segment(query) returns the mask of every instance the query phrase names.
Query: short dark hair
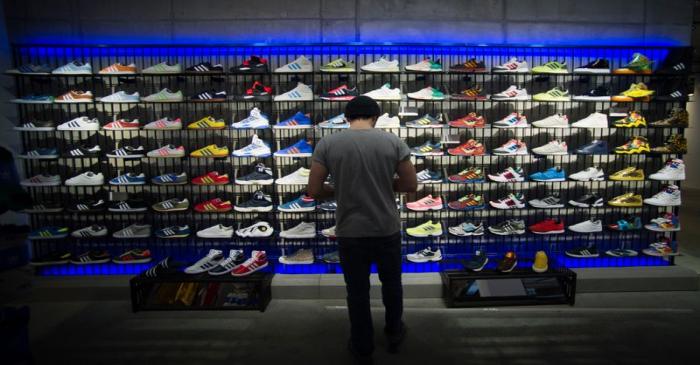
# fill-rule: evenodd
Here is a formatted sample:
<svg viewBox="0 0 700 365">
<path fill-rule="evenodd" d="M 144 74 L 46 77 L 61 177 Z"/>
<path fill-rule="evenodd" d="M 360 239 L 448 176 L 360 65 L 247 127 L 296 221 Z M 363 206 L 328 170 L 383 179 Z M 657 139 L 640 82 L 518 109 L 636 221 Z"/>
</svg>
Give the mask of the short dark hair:
<svg viewBox="0 0 700 365">
<path fill-rule="evenodd" d="M 381 112 L 380 108 L 376 101 L 366 96 L 357 96 L 347 104 L 345 108 L 345 118 L 350 121 L 357 119 L 367 119 L 376 118 L 380 116 Z"/>
</svg>

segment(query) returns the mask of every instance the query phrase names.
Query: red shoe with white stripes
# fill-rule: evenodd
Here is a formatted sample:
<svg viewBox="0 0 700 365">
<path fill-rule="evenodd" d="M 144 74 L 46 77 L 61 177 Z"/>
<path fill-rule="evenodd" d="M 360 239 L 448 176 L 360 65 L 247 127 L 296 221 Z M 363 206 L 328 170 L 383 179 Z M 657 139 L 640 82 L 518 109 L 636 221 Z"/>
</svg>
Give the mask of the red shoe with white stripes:
<svg viewBox="0 0 700 365">
<path fill-rule="evenodd" d="M 268 262 L 265 251 L 252 251 L 251 257 L 242 264 L 236 267 L 231 273 L 232 276 L 238 277 L 247 276 L 252 274 L 267 267 L 268 266 Z"/>
<path fill-rule="evenodd" d="M 104 130 L 138 130 L 140 126 L 140 123 L 138 119 L 134 119 L 133 121 L 129 121 L 125 119 L 120 119 L 106 124 L 103 127 Z"/>
<path fill-rule="evenodd" d="M 197 185 L 220 185 L 229 184 L 230 180 L 228 174 L 220 174 L 216 171 L 213 171 L 206 174 L 192 179 L 192 184 Z"/>
<path fill-rule="evenodd" d="M 232 205 L 230 201 L 224 201 L 219 198 L 216 198 L 197 204 L 194 208 L 195 211 L 202 213 L 219 213 L 228 212 L 232 210 Z"/>
<path fill-rule="evenodd" d="M 335 101 L 348 101 L 353 99 L 360 94 L 356 87 L 351 89 L 347 85 L 343 85 L 324 93 L 319 97 L 324 100 Z"/>
</svg>

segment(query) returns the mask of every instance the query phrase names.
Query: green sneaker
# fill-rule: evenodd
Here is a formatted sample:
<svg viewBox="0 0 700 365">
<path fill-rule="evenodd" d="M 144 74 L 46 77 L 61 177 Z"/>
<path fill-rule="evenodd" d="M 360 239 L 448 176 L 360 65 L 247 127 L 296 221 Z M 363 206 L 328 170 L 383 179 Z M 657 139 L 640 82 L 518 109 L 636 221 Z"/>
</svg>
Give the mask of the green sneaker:
<svg viewBox="0 0 700 365">
<path fill-rule="evenodd" d="M 332 61 L 325 65 L 320 67 L 320 72 L 335 72 L 339 73 L 344 72 L 355 72 L 355 64 L 352 62 L 347 62 L 340 58 Z"/>
<path fill-rule="evenodd" d="M 182 73 L 183 71 L 182 67 L 179 63 L 172 65 L 167 62 L 163 62 L 158 64 L 148 67 L 142 70 L 142 74 L 169 74 Z"/>
<path fill-rule="evenodd" d="M 537 66 L 532 68 L 532 73 L 551 74 L 569 74 L 566 62 L 562 63 L 555 61 L 550 61 L 541 66 Z"/>
<path fill-rule="evenodd" d="M 173 102 L 181 102 L 185 99 L 181 91 L 173 92 L 167 88 L 165 88 L 160 91 L 142 98 L 141 97 L 141 101 L 148 102 L 162 103 Z"/>
<path fill-rule="evenodd" d="M 630 62 L 626 65 L 621 68 L 613 70 L 612 74 L 652 74 L 652 65 L 654 62 L 650 60 L 644 55 L 640 53 L 634 53 Z"/>
<path fill-rule="evenodd" d="M 546 101 L 544 102 L 551 101 L 570 101 L 571 99 L 569 92 L 558 87 L 556 87 L 546 92 L 535 94 L 532 98 L 533 101 Z"/>
</svg>

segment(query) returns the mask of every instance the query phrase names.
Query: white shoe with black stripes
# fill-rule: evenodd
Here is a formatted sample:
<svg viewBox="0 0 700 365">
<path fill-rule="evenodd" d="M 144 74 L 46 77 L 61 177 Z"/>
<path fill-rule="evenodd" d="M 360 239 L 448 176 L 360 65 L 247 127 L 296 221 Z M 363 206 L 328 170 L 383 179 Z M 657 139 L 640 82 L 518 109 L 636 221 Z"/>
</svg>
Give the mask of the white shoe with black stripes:
<svg viewBox="0 0 700 365">
<path fill-rule="evenodd" d="M 198 274 L 210 271 L 219 265 L 224 259 L 222 251 L 214 249 L 210 249 L 207 255 L 189 267 L 185 268 L 184 272 L 188 274 Z"/>
</svg>

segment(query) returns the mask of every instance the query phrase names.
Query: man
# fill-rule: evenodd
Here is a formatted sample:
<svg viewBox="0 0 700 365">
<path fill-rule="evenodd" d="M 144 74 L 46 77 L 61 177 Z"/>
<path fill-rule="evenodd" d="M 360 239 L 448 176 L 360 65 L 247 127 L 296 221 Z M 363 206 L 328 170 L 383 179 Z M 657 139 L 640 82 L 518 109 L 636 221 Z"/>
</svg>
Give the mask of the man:
<svg viewBox="0 0 700 365">
<path fill-rule="evenodd" d="M 351 328 L 350 351 L 361 363 L 372 363 L 371 355 L 374 349 L 373 330 L 369 297 L 370 283 L 369 279 L 371 262 L 376 263 L 382 290 L 383 301 L 386 311 L 384 329 L 389 341 L 389 352 L 396 352 L 406 332 L 401 318 L 403 311 L 401 277 L 401 227 L 394 192 L 413 192 L 418 188 L 415 168 L 410 160 L 410 151 L 407 145 L 394 134 L 374 128 L 380 112 L 379 104 L 365 96 L 358 96 L 346 105 L 345 116 L 351 127 L 347 130 L 326 136 L 318 143 L 314 152 L 307 192 L 316 199 L 335 198 L 337 202 L 336 219 L 336 234 L 339 244 L 339 254 L 347 289 L 347 299 Z M 323 184 L 329 173 L 333 177 L 334 187 Z"/>
</svg>

